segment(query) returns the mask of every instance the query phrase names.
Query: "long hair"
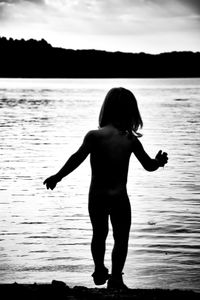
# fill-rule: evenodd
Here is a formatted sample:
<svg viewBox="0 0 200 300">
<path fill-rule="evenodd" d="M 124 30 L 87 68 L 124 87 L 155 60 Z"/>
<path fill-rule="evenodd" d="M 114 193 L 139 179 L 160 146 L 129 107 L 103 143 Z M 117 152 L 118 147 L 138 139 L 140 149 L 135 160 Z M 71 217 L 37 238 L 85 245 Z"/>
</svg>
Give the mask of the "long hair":
<svg viewBox="0 0 200 300">
<path fill-rule="evenodd" d="M 117 88 L 112 88 L 107 94 L 104 101 L 100 111 L 99 120 L 99 127 L 102 127 L 111 124 L 117 128 L 122 131 L 128 131 L 129 134 L 134 134 L 139 137 L 142 135 L 136 131 L 143 126 L 143 122 L 138 108 L 137 101 L 135 97 L 131 91 L 121 87 Z"/>
</svg>

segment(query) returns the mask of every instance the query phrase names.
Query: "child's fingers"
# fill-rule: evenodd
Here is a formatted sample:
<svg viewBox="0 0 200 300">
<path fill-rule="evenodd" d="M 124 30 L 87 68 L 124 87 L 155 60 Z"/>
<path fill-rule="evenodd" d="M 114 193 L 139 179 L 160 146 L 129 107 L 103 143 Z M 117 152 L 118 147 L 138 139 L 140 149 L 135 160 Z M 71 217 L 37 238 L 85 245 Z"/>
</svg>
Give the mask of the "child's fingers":
<svg viewBox="0 0 200 300">
<path fill-rule="evenodd" d="M 162 150 L 159 150 L 155 157 L 155 158 L 160 159 L 162 156 Z"/>
<path fill-rule="evenodd" d="M 162 155 L 162 150 L 159 150 L 156 156 L 158 156 L 158 157 Z"/>
</svg>

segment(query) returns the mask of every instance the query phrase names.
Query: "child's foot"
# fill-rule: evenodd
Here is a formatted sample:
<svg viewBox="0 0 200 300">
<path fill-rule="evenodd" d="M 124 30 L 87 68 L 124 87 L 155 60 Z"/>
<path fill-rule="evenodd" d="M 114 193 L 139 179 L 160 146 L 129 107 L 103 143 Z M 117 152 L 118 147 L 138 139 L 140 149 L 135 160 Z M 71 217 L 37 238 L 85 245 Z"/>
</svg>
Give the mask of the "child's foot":
<svg viewBox="0 0 200 300">
<path fill-rule="evenodd" d="M 105 284 L 107 280 L 108 280 L 110 276 L 108 272 L 108 269 L 104 267 L 104 268 L 97 270 L 99 269 L 95 269 L 95 271 L 92 275 L 95 285 L 101 285 Z"/>
<path fill-rule="evenodd" d="M 130 289 L 124 284 L 123 279 L 121 274 L 120 276 L 116 277 L 111 276 L 108 281 L 107 286 L 108 290 L 109 289 L 121 290 L 126 291 Z"/>
</svg>

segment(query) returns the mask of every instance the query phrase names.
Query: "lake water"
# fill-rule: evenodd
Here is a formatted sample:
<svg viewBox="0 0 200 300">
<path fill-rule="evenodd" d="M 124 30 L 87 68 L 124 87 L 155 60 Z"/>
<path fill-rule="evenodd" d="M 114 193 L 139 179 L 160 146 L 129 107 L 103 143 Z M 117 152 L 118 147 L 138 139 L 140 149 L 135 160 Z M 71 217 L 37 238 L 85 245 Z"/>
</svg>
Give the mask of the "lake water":
<svg viewBox="0 0 200 300">
<path fill-rule="evenodd" d="M 124 271 L 124 281 L 132 288 L 175 288 L 200 290 L 200 227 L 199 223 L 200 201 L 200 79 L 186 79 L 10 79 L 0 79 L 0 181 L 0 283 L 11 283 L 15 281 L 21 283 L 50 282 L 54 279 L 65 281 L 69 286 L 79 285 L 94 286 L 91 275 L 93 271 L 93 263 L 90 251 L 91 229 L 87 208 L 87 200 L 90 177 L 89 158 L 76 170 L 62 181 L 54 191 L 47 191 L 43 185 L 43 180 L 57 171 L 78 147 L 87 131 L 98 127 L 98 114 L 105 95 L 111 87 L 122 86 L 132 90 L 137 99 L 144 123 L 142 144 L 152 158 L 161 149 L 169 153 L 169 164 L 155 172 L 146 172 L 133 155 L 131 159 L 128 184 L 128 191 L 132 206 L 132 223 L 128 256 Z M 107 242 L 106 265 L 110 268 L 110 257 L 113 243 L 111 231 Z"/>
</svg>

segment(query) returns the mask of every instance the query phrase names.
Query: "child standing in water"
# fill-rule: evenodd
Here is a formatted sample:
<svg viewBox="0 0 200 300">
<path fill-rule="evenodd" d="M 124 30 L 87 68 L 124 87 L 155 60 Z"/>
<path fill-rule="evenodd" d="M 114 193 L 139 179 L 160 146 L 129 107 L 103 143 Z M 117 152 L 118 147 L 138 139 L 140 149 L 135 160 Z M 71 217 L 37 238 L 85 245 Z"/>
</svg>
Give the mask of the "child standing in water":
<svg viewBox="0 0 200 300">
<path fill-rule="evenodd" d="M 138 107 L 137 102 L 131 91 L 120 87 L 111 89 L 106 96 L 99 115 L 99 129 L 89 131 L 86 135 L 80 148 L 70 157 L 62 168 L 54 175 L 46 179 L 44 183 L 48 189 L 54 189 L 57 183 L 80 165 L 90 153 L 90 158 L 92 173 L 89 194 L 89 213 L 93 231 L 91 246 L 91 250 L 95 267 L 94 273 L 92 274 L 95 285 L 103 285 L 108 279 L 107 288 L 123 289 L 127 289 L 122 278 L 122 273 L 126 258 L 128 249 L 128 244 L 131 221 L 131 209 L 126 186 L 130 156 L 133 152 L 146 171 L 154 171 L 166 164 L 168 160 L 167 153 L 159 151 L 154 159 L 149 157 L 138 138 L 141 136 L 137 131 L 143 124 Z M 112 267 L 110 276 L 108 270 L 104 265 L 105 245 L 108 232 L 109 216 L 113 229 L 114 245 L 112 253 Z"/>
</svg>

